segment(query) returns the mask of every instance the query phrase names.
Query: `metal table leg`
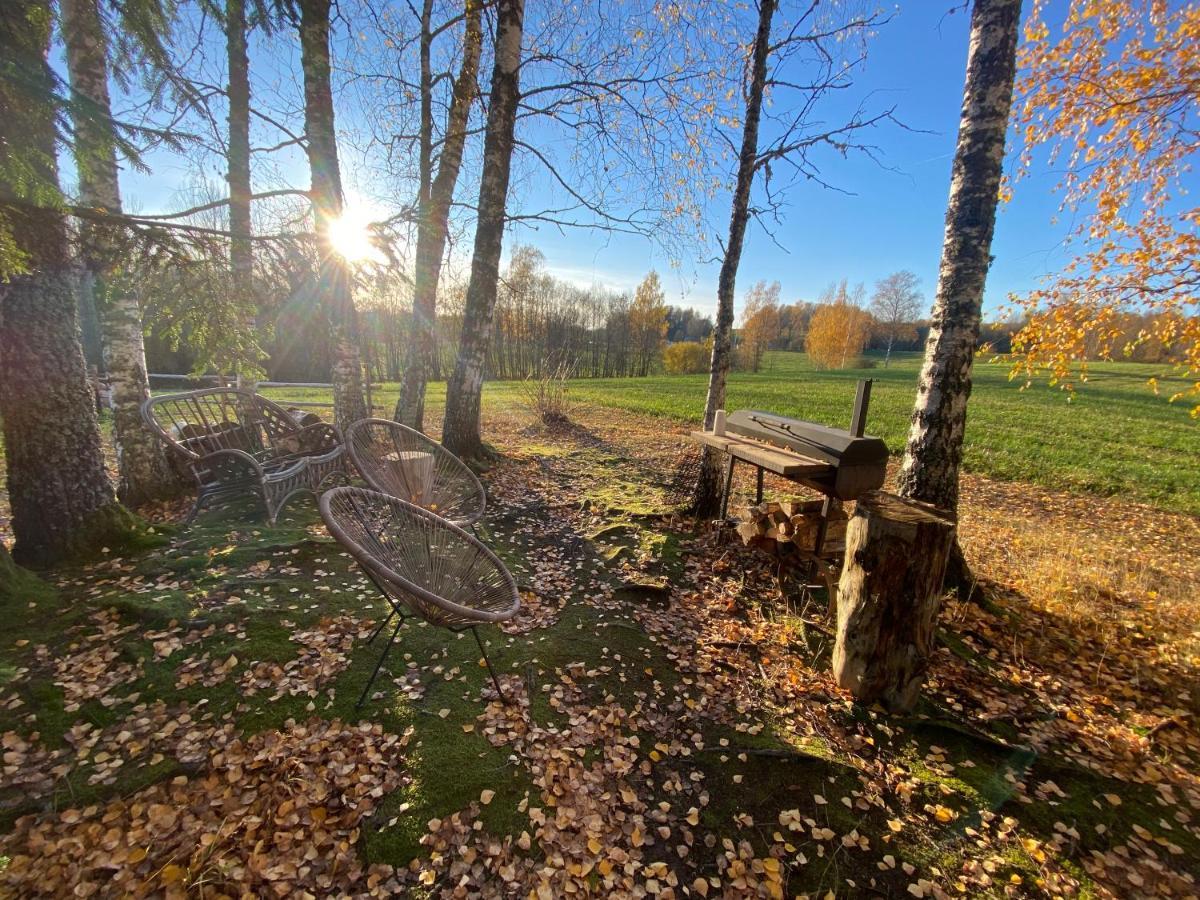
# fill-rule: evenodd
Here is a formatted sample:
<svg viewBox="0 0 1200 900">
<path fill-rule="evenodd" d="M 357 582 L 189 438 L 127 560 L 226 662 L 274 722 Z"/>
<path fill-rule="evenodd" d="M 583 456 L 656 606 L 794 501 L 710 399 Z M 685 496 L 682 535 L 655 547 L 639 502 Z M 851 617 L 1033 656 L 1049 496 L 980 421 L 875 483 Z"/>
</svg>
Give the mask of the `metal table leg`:
<svg viewBox="0 0 1200 900">
<path fill-rule="evenodd" d="M 725 480 L 720 512 L 720 517 L 723 521 L 727 515 L 728 505 L 731 489 L 734 467 L 736 459 L 731 453 L 728 457 Z"/>
</svg>

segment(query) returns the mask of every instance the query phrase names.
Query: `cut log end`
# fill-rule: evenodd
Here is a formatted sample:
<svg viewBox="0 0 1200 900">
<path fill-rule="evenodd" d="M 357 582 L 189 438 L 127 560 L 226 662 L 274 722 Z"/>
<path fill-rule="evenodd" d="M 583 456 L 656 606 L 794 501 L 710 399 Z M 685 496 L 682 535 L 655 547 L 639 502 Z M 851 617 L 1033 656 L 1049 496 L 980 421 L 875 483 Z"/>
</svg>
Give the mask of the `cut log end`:
<svg viewBox="0 0 1200 900">
<path fill-rule="evenodd" d="M 791 543 L 805 553 L 814 551 L 820 524 L 823 501 L 790 499 L 777 502 L 769 501 L 748 507 L 739 514 L 738 534 L 745 545 L 755 545 L 768 550 L 776 549 L 773 545 Z M 835 505 L 830 512 L 825 538 L 826 547 L 839 546 L 844 536 L 847 518 L 840 505 Z"/>
<path fill-rule="evenodd" d="M 952 514 L 920 502 L 877 491 L 861 497 L 847 528 L 845 561 L 838 587 L 838 627 L 832 667 L 839 684 L 862 702 L 877 702 L 892 712 L 908 712 L 916 703 L 932 653 L 943 579 L 956 525 Z"/>
</svg>

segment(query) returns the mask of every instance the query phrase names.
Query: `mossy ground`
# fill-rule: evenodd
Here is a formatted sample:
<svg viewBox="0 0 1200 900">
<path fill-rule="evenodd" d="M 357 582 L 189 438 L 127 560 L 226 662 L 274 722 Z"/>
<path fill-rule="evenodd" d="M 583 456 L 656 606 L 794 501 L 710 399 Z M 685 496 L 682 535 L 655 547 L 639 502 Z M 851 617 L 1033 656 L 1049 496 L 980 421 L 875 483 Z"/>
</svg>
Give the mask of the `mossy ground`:
<svg viewBox="0 0 1200 900">
<path fill-rule="evenodd" d="M 84 720 L 100 727 L 120 722 L 126 707 L 92 700 L 67 713 L 62 688 L 35 648 L 45 646 L 51 659 L 67 651 L 97 609 L 115 609 L 121 624 L 137 626 L 120 638 L 120 660 L 140 666 L 141 676 L 121 690 L 173 704 L 185 701 L 249 735 L 309 716 L 381 722 L 388 731 L 411 734 L 406 759 L 410 782 L 387 797 L 362 832 L 365 859 L 401 866 L 420 856 L 428 822 L 465 809 L 486 789 L 497 793 L 478 813 L 484 830 L 511 836 L 531 827 L 519 804 L 536 793 L 528 771 L 479 732 L 478 720 L 488 679 L 473 638 L 413 622 L 401 628 L 388 670 L 394 677 L 413 670 L 425 690 L 410 700 L 385 677 L 377 684 L 384 696 L 355 708 L 383 641 L 352 649 L 347 667 L 317 696 L 245 695 L 238 678 L 255 663 L 295 659 L 294 631 L 343 614 L 378 619 L 384 608 L 366 580 L 323 531 L 311 502 L 300 500 L 271 528 L 249 507 L 217 510 L 170 534 L 170 545 L 111 553 L 102 561 L 56 569 L 52 585 L 10 579 L 0 595 L 0 612 L 9 624 L 0 652 L 0 689 L 19 695 L 22 706 L 0 710 L 0 732 L 13 731 L 50 749 L 62 746 L 71 725 Z M 785 714 L 766 705 L 750 713 L 763 727 L 753 733 L 700 719 L 705 749 L 669 764 L 697 773 L 710 796 L 699 825 L 718 840 L 747 841 L 762 851 L 774 844 L 781 811 L 795 807 L 841 836 L 854 831 L 870 840 L 871 853 L 822 846 L 800 835 L 793 842 L 809 863 L 791 868 L 788 893 L 843 894 L 869 884 L 875 894 L 902 895 L 911 877 L 879 861 L 887 853 L 927 871 L 955 872 L 979 850 L 971 829 L 981 828 L 979 811 L 1019 815 L 1027 845 L 1016 839 L 995 849 L 1004 859 L 994 878 L 1034 894 L 1045 867 L 1037 848 L 1067 827 L 1078 833 L 1073 856 L 1117 847 L 1136 824 L 1164 818 L 1163 799 L 1150 787 L 1098 776 L 1052 755 L 1006 749 L 1004 729 L 979 734 L 947 710 L 930 706 L 903 724 L 832 696 L 827 698 L 831 720 L 842 733 L 856 735 L 853 755 L 835 740 L 798 736 Z M 662 518 L 661 486 L 609 445 L 536 432 L 509 440 L 494 472 L 525 467 L 557 488 L 533 491 L 521 507 L 495 504 L 481 532 L 528 591 L 541 576 L 537 561 L 549 553 L 566 561 L 566 570 L 590 575 L 562 588 L 560 611 L 527 633 L 508 635 L 493 627 L 480 629 L 496 669 L 523 677 L 532 721 L 551 725 L 564 715 L 547 702 L 547 690 L 572 666 L 598 671 L 582 688 L 597 702 L 610 696 L 625 709 L 685 687 L 690 651 L 645 632 L 638 605 L 661 602 L 655 587 L 685 587 L 703 534 Z M 123 771 L 113 785 L 89 785 L 87 763 L 70 770 L 46 797 L 0 789 L 0 832 L 19 816 L 125 795 L 180 771 L 177 759 Z M 902 766 L 915 786 L 913 802 L 945 805 L 955 817 L 893 832 L 879 806 L 859 804 L 889 765 Z M 804 666 L 827 668 L 830 640 L 794 605 L 748 588 L 741 597 L 791 638 L 787 645 Z M 212 687 L 176 687 L 184 658 L 201 653 L 240 660 L 228 679 Z M 145 635 L 173 625 L 215 633 L 161 660 Z M 552 525 L 564 507 L 588 510 L 597 523 L 584 533 L 568 535 Z M 991 664 L 958 636 L 948 631 L 944 642 L 984 673 Z M 1061 792 L 1026 803 L 1013 779 L 1032 785 L 1052 781 Z M 648 806 L 672 800 L 656 776 L 641 784 Z M 1200 844 L 1182 828 L 1173 837 L 1192 860 L 1200 859 Z M 608 587 L 616 598 L 605 605 L 591 602 L 597 584 Z M 805 593 L 813 609 L 825 606 L 820 590 Z M 1074 867 L 1086 893 L 1093 888 L 1086 874 Z M 1102 798 L 1109 793 L 1123 798 L 1120 809 Z M 669 736 L 647 734 L 646 745 Z"/>
</svg>

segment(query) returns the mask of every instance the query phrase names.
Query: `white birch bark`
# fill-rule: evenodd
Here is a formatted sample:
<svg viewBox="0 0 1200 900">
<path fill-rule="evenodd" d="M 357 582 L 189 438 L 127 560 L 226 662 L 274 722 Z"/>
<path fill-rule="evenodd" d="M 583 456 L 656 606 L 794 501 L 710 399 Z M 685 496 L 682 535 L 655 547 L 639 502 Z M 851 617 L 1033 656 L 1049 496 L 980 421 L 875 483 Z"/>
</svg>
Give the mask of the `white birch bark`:
<svg viewBox="0 0 1200 900">
<path fill-rule="evenodd" d="M 728 242 L 718 281 L 718 308 L 710 370 L 710 379 L 704 414 L 704 429 L 711 429 L 717 410 L 724 408 L 728 374 L 731 363 L 736 278 L 750 214 L 751 191 L 758 162 L 758 139 L 770 46 L 772 20 L 776 7 L 775 0 L 760 0 L 758 24 L 753 48 L 737 177 L 732 203 Z M 711 516 L 719 507 L 721 484 L 721 453 L 706 446 L 693 505 L 696 515 Z"/>
<path fill-rule="evenodd" d="M 139 407 L 149 396 L 141 309 L 136 294 L 115 287 L 109 277 L 119 234 L 115 226 L 84 222 L 80 233 L 86 291 L 98 304 L 103 359 L 111 385 L 114 420 L 113 438 L 118 466 L 118 495 L 125 504 L 133 506 L 174 493 L 178 486 L 158 440 L 142 423 Z M 107 61 L 107 44 L 96 0 L 62 0 L 61 8 L 69 78 L 73 90 L 87 98 L 106 118 L 111 116 Z M 118 214 L 122 211 L 115 143 L 106 121 L 76 113 L 74 149 L 81 199 L 85 206 Z"/>
<path fill-rule="evenodd" d="M 362 385 L 362 372 L 351 273 L 328 239 L 330 224 L 342 214 L 344 206 L 330 77 L 329 20 L 331 9 L 330 0 L 300 0 L 300 36 L 304 81 L 306 134 L 312 182 L 311 194 L 321 256 L 318 288 L 321 303 L 330 327 L 333 355 L 331 378 L 333 386 L 335 420 L 343 427 L 367 415 Z"/>
<path fill-rule="evenodd" d="M 423 431 L 424 400 L 427 382 L 434 363 L 436 322 L 436 297 L 447 236 L 448 217 L 466 142 L 470 108 L 477 92 L 476 82 L 482 43 L 482 4 L 477 0 L 465 0 L 465 23 L 462 61 L 453 89 L 436 177 L 432 176 L 432 75 L 429 69 L 430 15 L 433 0 L 426 0 L 422 21 L 422 185 L 420 201 L 413 298 L 413 329 L 394 417 L 397 421 Z"/>
<path fill-rule="evenodd" d="M 956 510 L 973 360 L 979 336 L 984 287 L 989 267 L 1013 86 L 1021 0 L 975 0 L 972 12 L 969 53 L 959 131 L 953 166 L 940 270 L 929 335 L 899 481 L 900 493 L 952 512 Z"/>
<path fill-rule="evenodd" d="M 483 448 L 480 427 L 480 405 L 485 362 L 494 318 L 519 88 L 524 0 L 499 0 L 495 58 L 487 123 L 472 268 L 468 286 L 460 344 L 455 369 L 448 384 L 442 442 L 454 453 L 470 458 L 482 456 Z"/>
</svg>

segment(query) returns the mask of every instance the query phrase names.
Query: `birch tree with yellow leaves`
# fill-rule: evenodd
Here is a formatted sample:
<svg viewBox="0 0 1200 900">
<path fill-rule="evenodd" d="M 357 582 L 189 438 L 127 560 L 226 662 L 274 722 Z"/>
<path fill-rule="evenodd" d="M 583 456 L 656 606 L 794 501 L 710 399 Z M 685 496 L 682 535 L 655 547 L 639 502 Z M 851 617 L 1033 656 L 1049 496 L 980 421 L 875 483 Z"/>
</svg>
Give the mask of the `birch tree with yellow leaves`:
<svg viewBox="0 0 1200 900">
<path fill-rule="evenodd" d="M 1159 0 L 1071 0 L 1064 17 L 1045 0 L 1037 0 L 1025 28 L 1025 41 L 1019 52 L 1019 100 L 1015 120 L 1025 142 L 1018 179 L 1046 154 L 1050 165 L 1064 173 L 1058 184 L 1063 212 L 1076 222 L 1067 240 L 1074 258 L 1041 288 L 1017 299 L 1028 320 L 1014 340 L 1014 374 L 1031 377 L 1043 371 L 1068 390 L 1087 378 L 1088 358 L 1119 358 L 1157 344 L 1192 384 L 1172 396 L 1194 398 L 1193 417 L 1200 414 L 1200 209 L 1183 184 L 1200 148 L 1196 119 L 1200 103 L 1200 3 Z M 1142 322 L 1138 329 L 1127 328 L 1132 318 Z"/>
</svg>

